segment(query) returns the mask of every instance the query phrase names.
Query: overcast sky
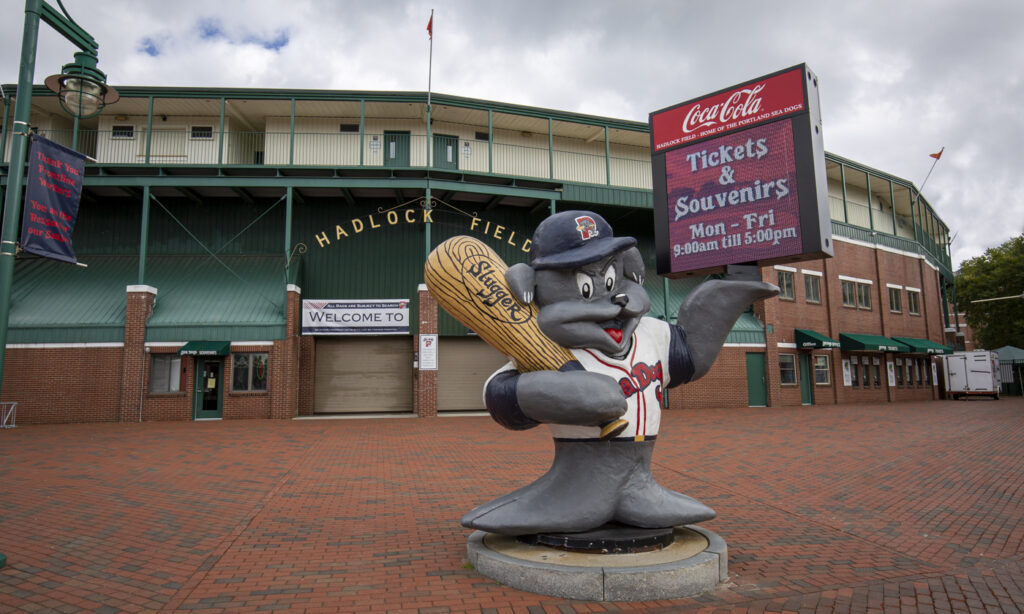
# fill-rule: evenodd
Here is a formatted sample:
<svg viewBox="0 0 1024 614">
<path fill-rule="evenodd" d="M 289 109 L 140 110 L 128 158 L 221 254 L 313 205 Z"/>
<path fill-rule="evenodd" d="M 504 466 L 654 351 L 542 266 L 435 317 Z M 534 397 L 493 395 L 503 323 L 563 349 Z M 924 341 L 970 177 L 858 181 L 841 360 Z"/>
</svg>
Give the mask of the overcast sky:
<svg viewBox="0 0 1024 614">
<path fill-rule="evenodd" d="M 652 111 L 805 61 L 819 77 L 826 150 L 921 185 L 934 161 L 928 154 L 946 149 L 922 191 L 956 236 L 952 246 L 953 266 L 1024 232 L 1024 200 L 1018 187 L 1024 167 L 1024 4 L 1021 0 L 779 1 L 585 1 L 577 0 L 483 1 L 174 0 L 63 0 L 72 17 L 100 42 L 100 66 L 113 85 L 394 90 L 426 91 L 429 43 L 425 27 L 434 8 L 433 92 L 642 121 Z M 16 83 L 23 23 L 20 0 L 7 1 L 0 24 L 0 83 Z M 46 25 L 41 26 L 35 76 L 36 84 L 71 60 L 74 48 Z"/>
</svg>

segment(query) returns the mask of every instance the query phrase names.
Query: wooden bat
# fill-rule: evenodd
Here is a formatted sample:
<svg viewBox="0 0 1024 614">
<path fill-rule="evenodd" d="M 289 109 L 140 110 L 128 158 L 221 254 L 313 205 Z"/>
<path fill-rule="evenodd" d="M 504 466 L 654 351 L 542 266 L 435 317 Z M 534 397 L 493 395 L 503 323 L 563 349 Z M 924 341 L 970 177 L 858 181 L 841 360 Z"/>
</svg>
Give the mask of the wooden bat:
<svg viewBox="0 0 1024 614">
<path fill-rule="evenodd" d="M 458 321 L 472 330 L 493 348 L 515 360 L 519 371 L 558 370 L 576 359 L 568 349 L 557 344 L 541 331 L 537 322 L 537 308 L 535 303 L 524 304 L 518 301 L 505 280 L 507 266 L 498 254 L 480 240 L 466 236 L 455 236 L 441 243 L 428 256 L 425 266 L 425 282 L 430 292 L 444 309 Z M 615 436 L 629 425 L 625 419 L 618 419 L 602 425 L 601 438 L 606 439 Z"/>
</svg>

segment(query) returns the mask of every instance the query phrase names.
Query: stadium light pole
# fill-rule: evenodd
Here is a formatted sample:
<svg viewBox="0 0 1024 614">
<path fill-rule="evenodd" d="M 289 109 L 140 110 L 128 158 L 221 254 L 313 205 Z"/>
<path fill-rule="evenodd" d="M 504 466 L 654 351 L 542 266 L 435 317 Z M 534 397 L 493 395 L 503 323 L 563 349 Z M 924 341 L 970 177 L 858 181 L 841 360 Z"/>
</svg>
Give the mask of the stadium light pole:
<svg viewBox="0 0 1024 614">
<path fill-rule="evenodd" d="M 59 0 L 60 12 L 43 0 L 26 0 L 21 55 L 12 131 L 11 153 L 0 240 L 0 336 L 0 393 L 2 393 L 4 360 L 6 349 L 17 240 L 29 138 L 29 122 L 39 25 L 42 20 L 80 49 L 73 62 L 62 66 L 62 73 L 46 78 L 46 85 L 60 96 L 60 104 L 69 113 L 78 119 L 96 116 L 106 105 L 118 101 L 118 92 L 106 84 L 106 75 L 96 68 L 98 44 L 90 34 L 73 21 Z"/>
<path fill-rule="evenodd" d="M 972 304 L 976 303 L 996 301 L 1005 300 L 1015 299 L 1019 298 L 1024 299 L 1024 291 L 1020 295 L 1012 295 L 1000 297 L 982 299 L 972 300 L 971 302 Z"/>
</svg>

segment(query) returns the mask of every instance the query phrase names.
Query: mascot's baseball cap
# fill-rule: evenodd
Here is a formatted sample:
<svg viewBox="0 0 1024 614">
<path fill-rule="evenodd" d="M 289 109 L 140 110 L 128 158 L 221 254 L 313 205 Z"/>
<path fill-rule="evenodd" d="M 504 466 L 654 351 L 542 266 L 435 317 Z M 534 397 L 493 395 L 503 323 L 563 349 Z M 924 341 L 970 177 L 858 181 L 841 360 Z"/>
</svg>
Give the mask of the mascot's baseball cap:
<svg viewBox="0 0 1024 614">
<path fill-rule="evenodd" d="M 539 224 L 532 237 L 531 258 L 531 266 L 536 270 L 575 267 L 594 262 L 614 253 L 636 245 L 636 240 L 632 237 L 614 237 L 610 225 L 598 214 L 586 211 L 565 211 L 550 216 Z"/>
</svg>

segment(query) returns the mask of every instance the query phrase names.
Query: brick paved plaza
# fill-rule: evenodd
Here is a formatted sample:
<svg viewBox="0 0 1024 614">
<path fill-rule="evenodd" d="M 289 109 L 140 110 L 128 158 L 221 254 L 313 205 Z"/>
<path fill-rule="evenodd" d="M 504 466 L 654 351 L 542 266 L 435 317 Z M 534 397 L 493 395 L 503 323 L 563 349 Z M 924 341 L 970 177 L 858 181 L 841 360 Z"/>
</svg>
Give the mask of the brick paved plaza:
<svg viewBox="0 0 1024 614">
<path fill-rule="evenodd" d="M 0 432 L 0 550 L 9 560 L 0 573 L 0 612 L 154 611 L 241 612 L 272 610 L 302 612 L 496 612 L 553 613 L 618 611 L 801 612 L 1019 612 L 1024 606 L 1024 399 L 881 405 L 666 412 L 655 456 L 655 475 L 664 485 L 700 498 L 718 511 L 719 517 L 705 525 L 728 541 L 730 580 L 712 594 L 672 602 L 590 603 L 555 599 L 506 588 L 480 576 L 465 563 L 466 530 L 458 522 L 465 511 L 545 472 L 552 447 L 545 428 L 522 433 L 507 432 L 486 417 L 24 426 Z"/>
</svg>

